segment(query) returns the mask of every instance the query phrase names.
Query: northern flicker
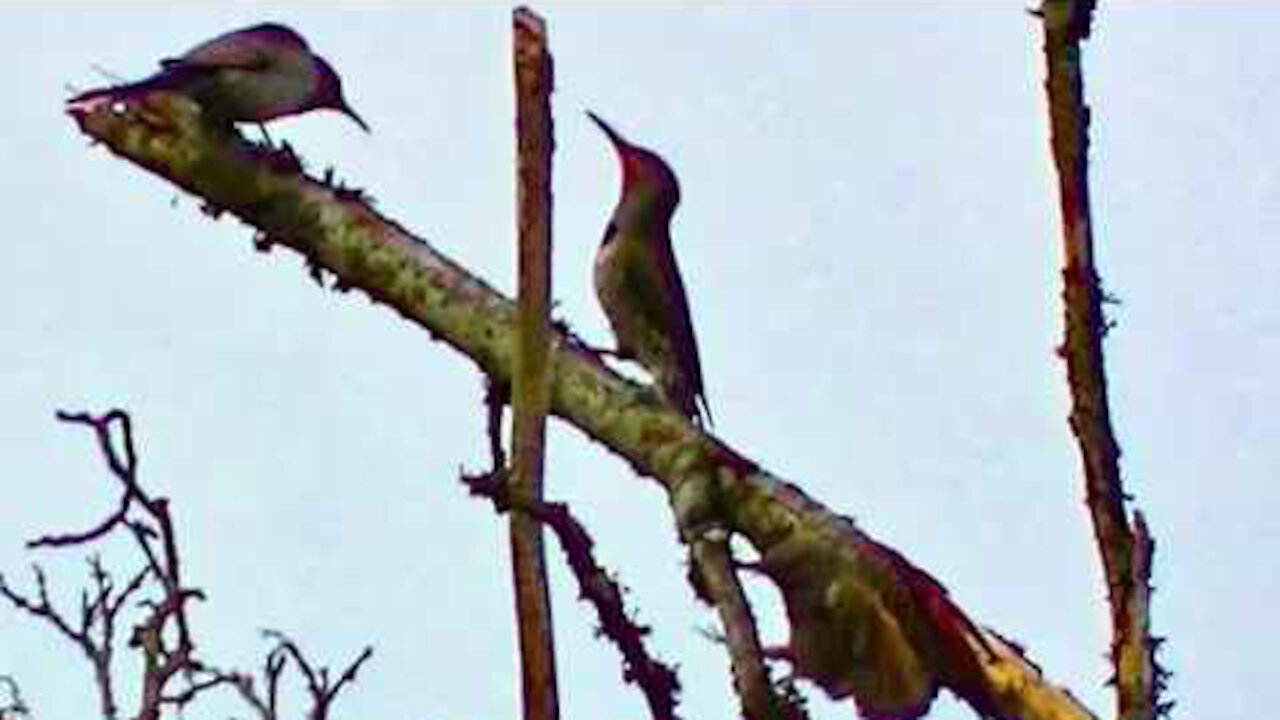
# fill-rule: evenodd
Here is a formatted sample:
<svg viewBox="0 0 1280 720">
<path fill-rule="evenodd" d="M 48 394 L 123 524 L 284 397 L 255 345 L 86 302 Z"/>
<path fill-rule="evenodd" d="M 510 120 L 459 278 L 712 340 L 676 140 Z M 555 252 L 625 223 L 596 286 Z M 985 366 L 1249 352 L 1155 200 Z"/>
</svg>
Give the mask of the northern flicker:
<svg viewBox="0 0 1280 720">
<path fill-rule="evenodd" d="M 670 221 L 680 199 L 679 183 L 668 165 L 654 152 L 630 143 L 598 116 L 589 112 L 589 117 L 601 128 L 616 150 L 622 167 L 622 194 L 608 224 L 595 261 L 594 278 L 597 295 L 617 340 L 617 355 L 638 361 L 653 375 L 665 398 L 696 423 L 711 423 L 711 415 L 706 400 L 697 345 L 685 290 L 670 241 Z"/>
</svg>

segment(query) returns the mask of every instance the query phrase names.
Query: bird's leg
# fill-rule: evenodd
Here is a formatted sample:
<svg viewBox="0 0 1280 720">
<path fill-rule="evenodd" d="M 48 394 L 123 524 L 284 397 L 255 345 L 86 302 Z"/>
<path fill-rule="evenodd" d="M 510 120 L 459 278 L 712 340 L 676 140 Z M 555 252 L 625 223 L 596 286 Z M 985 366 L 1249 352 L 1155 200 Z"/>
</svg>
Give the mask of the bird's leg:
<svg viewBox="0 0 1280 720">
<path fill-rule="evenodd" d="M 795 652 L 788 643 L 787 645 L 769 645 L 761 648 L 763 657 L 767 659 L 784 661 L 794 666 L 795 662 Z"/>
<path fill-rule="evenodd" d="M 286 140 L 278 150 L 269 146 L 263 151 L 274 169 L 285 172 L 301 173 L 303 169 L 302 163 Z"/>
<path fill-rule="evenodd" d="M 599 356 L 612 358 L 617 360 L 626 361 L 632 361 L 636 359 L 634 354 L 628 352 L 620 349 L 613 349 L 600 347 L 584 346 L 591 352 Z"/>
<path fill-rule="evenodd" d="M 267 130 L 264 123 L 258 122 L 260 123 L 256 123 L 263 137 L 264 142 L 269 149 L 274 147 L 274 143 Z"/>
<path fill-rule="evenodd" d="M 595 346 L 588 344 L 579 337 L 573 336 L 572 343 L 582 350 L 594 356 L 598 359 L 609 358 L 626 361 L 634 361 L 636 357 L 633 352 L 620 348 L 614 349 Z"/>
</svg>

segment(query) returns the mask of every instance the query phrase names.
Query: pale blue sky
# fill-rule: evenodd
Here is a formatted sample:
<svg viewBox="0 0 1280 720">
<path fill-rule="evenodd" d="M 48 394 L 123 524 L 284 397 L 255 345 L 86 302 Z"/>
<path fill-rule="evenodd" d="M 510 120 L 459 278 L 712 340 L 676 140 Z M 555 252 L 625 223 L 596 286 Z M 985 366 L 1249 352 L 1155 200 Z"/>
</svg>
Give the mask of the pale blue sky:
<svg viewBox="0 0 1280 720">
<path fill-rule="evenodd" d="M 338 708 L 342 718 L 513 718 L 517 699 L 504 523 L 455 483 L 458 468 L 484 465 L 480 377 L 470 363 L 365 298 L 319 290 L 295 255 L 253 253 L 249 228 L 201 215 L 196 201 L 87 143 L 60 109 L 70 90 L 102 84 L 94 64 L 128 77 L 146 75 L 157 60 L 223 31 L 271 19 L 293 25 L 344 74 L 348 98 L 375 130 L 371 137 L 337 115 L 322 114 L 272 125 L 311 165 L 370 191 L 383 211 L 502 289 L 514 286 L 509 6 L 274 9 L 234 3 L 181 11 L 56 9 L 0 10 L 0 43 L 11 62 L 0 148 L 10 274 L 0 293 L 8 317 L 0 369 L 0 467 L 8 490 L 0 511 L 0 571 L 26 584 L 29 559 L 49 565 L 66 600 L 84 577 L 79 556 L 27 555 L 21 542 L 45 531 L 87 527 L 116 499 L 87 434 L 52 422 L 53 410 L 127 408 L 135 417 L 146 485 L 173 498 L 190 580 L 210 593 L 194 616 L 205 656 L 228 665 L 257 666 L 262 626 L 288 631 L 320 660 L 343 664 L 369 642 L 377 654 Z M 556 287 L 560 315 L 592 343 L 610 342 L 590 285 L 590 262 L 620 182 L 611 149 L 581 114 L 589 106 L 671 162 L 684 187 L 674 229 L 719 434 L 933 572 L 976 619 L 1022 641 L 1038 663 L 1103 716 L 1109 716 L 1106 609 L 1067 418 L 1064 370 L 1052 352 L 1060 336 L 1058 214 L 1047 144 L 1039 28 L 1014 1 L 981 5 L 875 5 L 807 10 L 543 7 L 557 63 Z M 1277 139 L 1278 8 L 1104 3 L 1085 61 L 1093 114 L 1093 184 L 1101 269 L 1117 304 L 1107 350 L 1125 476 L 1157 535 L 1155 621 L 1181 716 L 1232 720 L 1280 706 L 1273 668 L 1277 579 L 1280 362 Z M 601 561 L 620 572 L 662 658 L 680 663 L 686 718 L 733 715 L 723 654 L 696 631 L 713 619 L 693 601 L 662 494 L 574 430 L 552 425 L 548 494 L 569 501 L 597 536 Z M 615 650 L 592 637 L 593 617 L 553 561 L 565 717 L 645 718 L 639 694 L 621 684 Z M 95 707 L 86 663 L 47 629 L 0 608 L 0 673 L 16 673 L 41 719 L 91 717 Z M 761 590 L 764 631 L 775 642 L 786 637 L 780 608 Z M 852 709 L 814 699 L 816 718 L 849 718 Z M 971 717 L 947 699 L 934 717 Z M 224 717 L 225 704 L 189 716 Z"/>
</svg>

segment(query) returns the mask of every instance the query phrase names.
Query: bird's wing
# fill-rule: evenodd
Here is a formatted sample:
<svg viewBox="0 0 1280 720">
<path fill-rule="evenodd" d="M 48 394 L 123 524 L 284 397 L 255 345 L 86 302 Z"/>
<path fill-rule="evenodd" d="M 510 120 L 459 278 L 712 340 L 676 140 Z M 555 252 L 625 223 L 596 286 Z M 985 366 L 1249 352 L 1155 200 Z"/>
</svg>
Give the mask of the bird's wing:
<svg viewBox="0 0 1280 720">
<path fill-rule="evenodd" d="M 279 24 L 267 23 L 223 34 L 191 49 L 181 57 L 162 60 L 161 65 L 168 70 L 178 66 L 196 68 L 234 68 L 248 70 L 260 70 L 268 65 L 272 57 L 282 49 L 307 50 L 306 41 L 290 28 Z"/>
<path fill-rule="evenodd" d="M 709 423 L 711 416 L 705 393 L 699 351 L 692 323 L 686 292 L 673 250 L 669 251 L 649 254 L 658 264 L 658 272 L 670 280 L 670 291 L 662 304 L 663 320 L 669 331 L 677 362 L 687 382 L 694 400 L 699 401 Z"/>
</svg>

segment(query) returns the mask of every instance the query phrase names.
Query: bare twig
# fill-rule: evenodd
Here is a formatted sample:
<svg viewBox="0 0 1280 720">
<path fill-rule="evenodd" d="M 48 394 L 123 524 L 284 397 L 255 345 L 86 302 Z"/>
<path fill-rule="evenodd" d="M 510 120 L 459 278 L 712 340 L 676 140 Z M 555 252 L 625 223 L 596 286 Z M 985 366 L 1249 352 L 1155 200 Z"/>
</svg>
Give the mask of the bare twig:
<svg viewBox="0 0 1280 720">
<path fill-rule="evenodd" d="M 235 689 L 261 720 L 279 720 L 278 703 L 282 676 L 290 660 L 294 661 L 312 696 L 311 720 L 325 720 L 338 693 L 355 680 L 357 672 L 373 653 L 369 647 L 332 683 L 325 668 L 314 669 L 292 641 L 278 633 L 270 633 L 277 645 L 267 654 L 262 671 L 265 698 L 259 694 L 252 674 L 220 670 L 198 660 L 185 614 L 189 601 L 204 599 L 202 591 L 185 586 L 174 525 L 167 499 L 151 496 L 137 483 L 137 460 L 129 416 L 121 410 L 114 410 L 97 418 L 86 413 L 58 413 L 59 420 L 92 427 L 110 471 L 122 485 L 122 498 L 118 509 L 88 532 L 46 536 L 29 544 L 36 547 L 65 547 L 94 542 L 119 529 L 130 534 L 145 559 L 145 565 L 120 589 L 97 557 L 89 559 L 91 588 L 81 593 L 79 617 L 74 623 L 52 605 L 45 572 L 33 564 L 36 588 L 31 597 L 13 590 L 0 574 L 0 594 L 17 608 L 46 621 L 82 650 L 92 663 L 100 694 L 103 719 L 114 720 L 119 716 L 112 683 L 112 661 L 120 615 L 128 600 L 153 581 L 160 587 L 159 599 L 138 603 L 147 610 L 134 629 L 129 645 L 139 650 L 143 659 L 142 698 L 135 719 L 158 720 L 164 707 L 175 707 L 181 710 L 208 691 L 225 686 Z M 14 701 L 0 708 L 0 720 L 16 717 L 20 703 L 15 684 L 10 688 Z M 122 448 L 118 451 L 113 443 L 113 428 L 121 428 Z M 144 520 L 131 515 L 139 508 L 149 516 Z M 171 687 L 176 678 L 186 682 L 180 689 Z"/>
<path fill-rule="evenodd" d="M 1088 182 L 1089 107 L 1085 104 L 1080 42 L 1090 34 L 1094 0 L 1047 0 L 1037 13 L 1043 20 L 1052 149 L 1059 179 L 1060 206 L 1063 219 L 1065 338 L 1059 352 L 1066 361 L 1073 405 L 1069 419 L 1083 458 L 1087 501 L 1107 580 L 1112 623 L 1112 655 L 1118 698 L 1118 715 L 1121 720 L 1152 720 L 1167 706 L 1159 698 L 1165 674 L 1155 659 L 1156 640 L 1150 634 L 1149 580 L 1150 540 L 1143 524 L 1141 539 L 1130 525 L 1124 505 L 1126 497 L 1119 465 L 1120 450 L 1111 423 L 1102 340 L 1109 327 L 1102 308 L 1106 300 L 1094 261 L 1095 254 Z"/>
<path fill-rule="evenodd" d="M 750 720 L 799 720 L 808 716 L 803 706 L 776 692 L 764 656 L 754 615 L 739 579 L 729 546 L 727 533 L 718 527 L 698 530 L 698 537 L 687 538 L 693 570 L 698 576 L 700 589 L 716 609 L 725 632 L 724 640 L 728 648 L 734 685 L 742 708 L 742 716 Z"/>
<path fill-rule="evenodd" d="M 137 460 L 133 445 L 131 421 L 128 415 L 119 409 L 113 409 L 101 418 L 94 419 L 85 413 L 68 413 L 59 411 L 56 418 L 66 423 L 87 425 L 93 429 L 101 452 L 111 472 L 125 486 L 117 510 L 89 530 L 69 534 L 45 536 L 28 542 L 28 548 L 66 546 L 83 544 L 102 537 L 123 521 L 132 503 L 138 497 L 133 490 L 136 486 Z M 111 429 L 113 424 L 120 424 L 124 450 L 122 458 L 113 445 Z"/>
<path fill-rule="evenodd" d="M 474 494 L 490 499 L 499 512 L 505 512 L 517 505 L 522 512 L 551 528 L 578 583 L 581 597 L 592 604 L 599 620 L 601 633 L 617 646 L 624 659 L 624 681 L 638 685 L 644 695 L 654 720 L 675 720 L 680 683 L 674 669 L 652 657 L 643 641 L 651 630 L 633 620 L 623 601 L 624 591 L 610 573 L 598 564 L 594 556 L 594 542 L 587 530 L 572 514 L 566 504 L 512 499 L 507 485 L 500 475 L 487 474 L 478 476 L 464 476 L 462 480 Z"/>
<path fill-rule="evenodd" d="M 164 695 L 160 700 L 160 704 L 171 705 L 176 707 L 180 713 L 198 697 L 207 691 L 223 685 L 228 685 L 235 689 L 239 690 L 241 681 L 247 681 L 250 693 L 246 696 L 242 694 L 243 698 L 254 706 L 252 701 L 257 698 L 252 694 L 252 678 L 234 673 L 223 673 L 215 671 L 208 671 L 202 668 L 197 670 L 193 670 L 189 673 L 187 687 L 176 693 Z M 262 720 L 273 720 L 264 716 Z"/>
<path fill-rule="evenodd" d="M 0 675 L 0 687 L 3 687 L 6 699 L 0 701 L 0 720 L 18 720 L 18 718 L 29 718 L 31 713 L 22 696 L 20 687 L 15 678 L 9 675 Z"/>
<path fill-rule="evenodd" d="M 165 697 L 162 702 L 176 706 L 180 711 L 203 692 L 221 686 L 231 686 L 253 710 L 260 720 L 279 720 L 278 703 L 281 678 L 289 660 L 288 654 L 277 645 L 267 653 L 264 660 L 261 678 L 266 688 L 266 698 L 259 694 L 255 678 L 252 674 L 236 671 L 224 671 L 201 664 L 192 674 L 189 686 L 181 692 Z"/>
<path fill-rule="evenodd" d="M 312 699 L 312 706 L 308 714 L 309 720 L 327 720 L 332 703 L 344 686 L 355 681 L 358 671 L 373 655 L 373 647 L 367 646 L 360 654 L 339 676 L 335 683 L 330 681 L 328 666 L 313 667 L 294 642 L 282 633 L 272 630 L 266 630 L 264 635 L 275 640 L 278 646 L 271 653 L 278 661 L 284 657 L 291 658 L 307 682 L 307 687 Z M 276 677 L 284 664 L 276 664 Z M 270 674 L 272 666 L 268 663 L 268 677 L 274 677 Z"/>
<path fill-rule="evenodd" d="M 176 646 L 171 648 L 166 644 L 164 629 L 171 617 L 181 627 L 179 619 L 183 617 L 187 599 L 204 599 L 203 593 L 197 590 L 183 589 L 168 595 L 159 603 L 153 604 L 151 613 L 135 629 L 130 642 L 131 647 L 139 648 L 144 656 L 145 670 L 143 680 L 142 704 L 138 716 L 139 720 L 158 720 L 167 697 L 165 692 L 170 681 L 181 672 L 189 675 L 200 668 L 194 657 L 194 646 L 189 637 L 180 631 Z"/>
<path fill-rule="evenodd" d="M 181 564 L 167 498 L 151 498 L 139 485 L 137 475 L 138 465 L 130 416 L 116 408 L 97 418 L 87 413 L 57 412 L 57 418 L 66 423 L 84 425 L 93 429 L 102 455 L 112 475 L 121 483 L 121 499 L 115 512 L 86 532 L 48 536 L 29 542 L 28 547 L 66 547 L 90 543 L 123 526 L 131 533 L 147 560 L 147 567 L 133 578 L 121 596 L 112 601 L 110 578 L 95 560 L 91 568 L 97 591 L 94 600 L 82 600 L 82 626 L 78 642 L 93 661 L 102 699 L 104 718 L 115 718 L 116 706 L 111 689 L 111 657 L 116 618 L 125 597 L 137 590 L 148 576 L 157 580 L 163 588 L 162 600 L 150 604 L 152 611 L 135 629 L 129 645 L 142 649 L 145 664 L 141 706 L 137 717 L 143 720 L 158 719 L 168 682 L 181 671 L 194 670 L 193 645 L 186 616 L 186 601 L 203 598 L 202 592 L 184 587 L 180 570 Z M 164 628 L 171 620 L 177 628 L 176 647 L 166 647 Z M 128 515 L 138 505 L 148 514 L 156 529 Z M 103 639 L 94 643 L 88 635 L 96 620 Z M 48 608 L 42 574 L 38 575 L 43 605 Z M 117 450 L 112 429 L 119 426 L 121 449 Z M 161 546 L 158 551 L 152 544 L 156 540 Z"/>
<path fill-rule="evenodd" d="M 147 572 L 138 573 L 119 593 L 115 593 L 108 574 L 96 558 L 90 561 L 92 577 L 97 588 L 92 600 L 87 593 L 82 594 L 80 618 L 75 626 L 51 603 L 46 575 L 41 567 L 33 564 L 32 568 L 36 583 L 35 599 L 17 592 L 0 576 L 0 593 L 15 607 L 47 622 L 80 649 L 90 663 L 98 690 L 100 710 L 104 720 L 115 720 L 118 716 L 118 705 L 115 698 L 112 671 L 113 641 L 117 614 L 127 598 L 138 590 Z"/>
</svg>

